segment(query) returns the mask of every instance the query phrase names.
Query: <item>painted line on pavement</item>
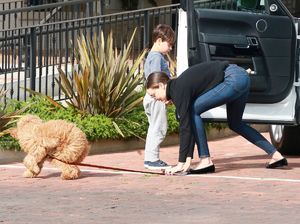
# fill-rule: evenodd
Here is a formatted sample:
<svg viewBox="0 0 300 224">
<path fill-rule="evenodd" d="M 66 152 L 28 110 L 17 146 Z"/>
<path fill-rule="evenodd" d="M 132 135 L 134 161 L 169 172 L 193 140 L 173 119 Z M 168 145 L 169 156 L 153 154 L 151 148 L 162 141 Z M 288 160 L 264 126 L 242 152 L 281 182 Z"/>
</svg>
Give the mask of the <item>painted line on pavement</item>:
<svg viewBox="0 0 300 224">
<path fill-rule="evenodd" d="M 277 178 L 273 178 L 255 177 L 247 177 L 229 176 L 211 175 L 206 174 L 204 175 L 196 175 L 192 174 L 194 175 L 186 175 L 189 177 L 193 176 L 209 178 L 215 178 L 230 179 L 247 180 L 264 181 L 272 181 L 287 182 L 291 182 L 300 183 L 300 179 L 289 179 Z"/>
<path fill-rule="evenodd" d="M 230 176 L 214 175 L 204 174 L 198 175 L 193 175 L 188 175 L 185 177 L 192 177 L 211 178 L 230 179 L 246 180 L 259 181 L 270 181 L 287 182 L 300 183 L 300 179 L 292 179 L 278 178 L 274 178 L 254 177 L 248 177 Z M 122 171 L 111 171 L 96 169 L 79 169 L 83 172 L 99 173 L 114 174 L 133 174 L 146 175 L 143 173 L 138 173 Z M 0 165 L 0 168 L 6 168 L 21 169 L 25 169 L 25 167 L 24 166 L 14 165 Z M 59 171 L 58 169 L 49 167 L 43 167 L 43 170 L 48 170 Z"/>
</svg>

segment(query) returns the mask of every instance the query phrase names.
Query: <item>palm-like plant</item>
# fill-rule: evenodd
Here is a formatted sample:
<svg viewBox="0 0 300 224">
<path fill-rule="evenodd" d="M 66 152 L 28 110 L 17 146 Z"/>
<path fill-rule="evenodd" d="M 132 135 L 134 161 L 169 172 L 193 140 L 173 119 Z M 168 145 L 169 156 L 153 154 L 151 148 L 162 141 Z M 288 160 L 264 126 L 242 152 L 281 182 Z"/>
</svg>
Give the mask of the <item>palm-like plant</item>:
<svg viewBox="0 0 300 224">
<path fill-rule="evenodd" d="M 174 59 L 168 54 L 167 53 L 167 58 L 169 63 L 169 67 L 170 73 L 172 78 L 176 78 L 177 77 L 176 70 L 177 64 L 176 59 Z"/>
<path fill-rule="evenodd" d="M 121 116 L 128 112 L 132 111 L 134 107 L 140 104 L 142 100 L 142 96 L 138 93 L 137 89 L 143 82 L 143 71 L 139 69 L 147 50 L 142 51 L 134 61 L 130 58 L 133 40 L 136 31 L 135 29 L 127 45 L 124 45 L 123 49 L 119 52 L 113 45 L 113 37 L 111 32 L 105 41 L 103 33 L 98 37 L 95 35 L 89 39 L 82 35 L 77 41 L 78 46 L 75 51 L 75 57 L 78 64 L 77 70 L 73 68 L 73 78 L 71 81 L 64 72 L 59 68 L 60 80 L 56 79 L 68 99 L 66 103 L 82 112 L 92 114 L 103 114 L 109 117 L 116 118 Z"/>
<path fill-rule="evenodd" d="M 2 136 L 8 133 L 7 130 L 9 129 L 10 125 L 16 121 L 16 119 L 20 117 L 20 115 L 27 107 L 20 110 L 18 110 L 11 112 L 7 112 L 6 108 L 6 104 L 4 101 L 4 99 L 8 90 L 4 90 L 3 87 L 0 90 L 0 129 L 0 136 Z"/>
</svg>

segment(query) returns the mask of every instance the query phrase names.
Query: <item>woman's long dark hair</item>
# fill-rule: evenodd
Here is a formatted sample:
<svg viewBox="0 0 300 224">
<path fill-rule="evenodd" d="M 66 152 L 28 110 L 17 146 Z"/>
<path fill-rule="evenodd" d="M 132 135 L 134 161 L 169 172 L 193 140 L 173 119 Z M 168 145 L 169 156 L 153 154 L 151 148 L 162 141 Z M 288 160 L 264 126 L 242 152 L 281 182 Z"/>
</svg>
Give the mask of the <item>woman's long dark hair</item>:
<svg viewBox="0 0 300 224">
<path fill-rule="evenodd" d="M 150 74 L 147 79 L 146 84 L 146 89 L 153 88 L 158 88 L 158 84 L 160 83 L 167 84 L 167 83 L 169 80 L 169 78 L 167 74 L 163 72 L 154 72 Z"/>
</svg>

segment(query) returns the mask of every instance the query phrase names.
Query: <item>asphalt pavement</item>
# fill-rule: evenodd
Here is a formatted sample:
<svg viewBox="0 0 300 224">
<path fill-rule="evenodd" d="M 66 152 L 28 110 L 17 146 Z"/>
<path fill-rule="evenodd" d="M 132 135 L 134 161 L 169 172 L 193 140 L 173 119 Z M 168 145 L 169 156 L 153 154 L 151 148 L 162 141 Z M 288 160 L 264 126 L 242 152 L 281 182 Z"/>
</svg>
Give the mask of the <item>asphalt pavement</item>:
<svg viewBox="0 0 300 224">
<path fill-rule="evenodd" d="M 118 223 L 122 224 L 131 223 L 156 224 L 177 223 L 232 224 L 250 224 L 257 223 L 272 224 L 279 223 L 296 224 L 300 223 L 300 157 L 287 157 L 289 164 L 288 168 L 274 170 L 266 169 L 265 165 L 269 158 L 263 151 L 240 137 L 236 136 L 209 142 L 210 151 L 216 167 L 216 172 L 212 174 L 179 176 L 168 176 L 107 170 L 89 167 L 80 167 L 82 174 L 80 179 L 67 181 L 61 180 L 59 171 L 47 163 L 38 178 L 30 179 L 23 178 L 24 167 L 22 163 L 12 163 L 0 165 L 0 223 L 10 224 L 49 223 L 61 224 Z M 83 163 L 147 171 L 143 167 L 143 149 L 133 151 L 89 156 L 85 159 Z M 161 148 L 161 159 L 171 164 L 176 165 L 178 158 L 178 146 Z M 196 151 L 194 162 L 198 161 Z"/>
</svg>

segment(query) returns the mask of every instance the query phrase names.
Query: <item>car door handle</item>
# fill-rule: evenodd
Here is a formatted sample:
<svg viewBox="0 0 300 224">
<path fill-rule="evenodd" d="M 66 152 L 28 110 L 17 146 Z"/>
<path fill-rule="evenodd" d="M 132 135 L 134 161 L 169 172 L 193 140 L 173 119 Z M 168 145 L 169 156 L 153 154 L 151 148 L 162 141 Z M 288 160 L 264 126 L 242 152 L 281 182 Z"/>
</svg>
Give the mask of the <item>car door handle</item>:
<svg viewBox="0 0 300 224">
<path fill-rule="evenodd" d="M 248 44 L 235 44 L 234 47 L 237 48 L 242 49 L 246 49 L 250 48 L 250 46 L 258 47 L 259 45 L 258 39 L 255 37 L 247 37 L 247 40 Z"/>
<path fill-rule="evenodd" d="M 249 44 L 243 45 L 245 44 L 240 45 L 238 44 L 234 44 L 234 47 L 240 49 L 247 49 L 251 46 Z"/>
<path fill-rule="evenodd" d="M 253 37 L 249 36 L 251 37 L 247 37 L 247 40 L 250 46 L 255 46 L 255 47 L 259 46 L 259 43 L 257 37 Z"/>
</svg>

